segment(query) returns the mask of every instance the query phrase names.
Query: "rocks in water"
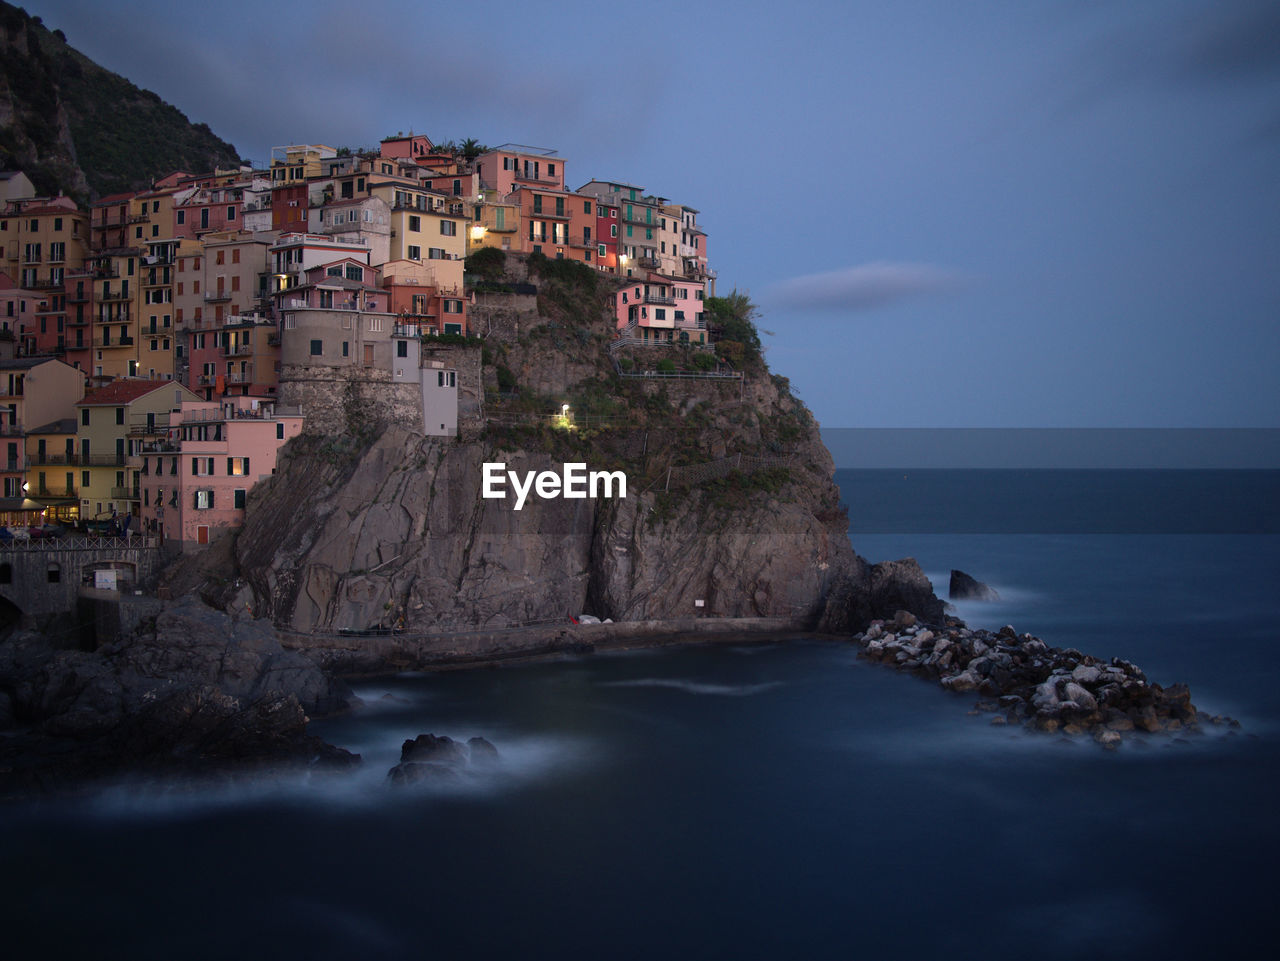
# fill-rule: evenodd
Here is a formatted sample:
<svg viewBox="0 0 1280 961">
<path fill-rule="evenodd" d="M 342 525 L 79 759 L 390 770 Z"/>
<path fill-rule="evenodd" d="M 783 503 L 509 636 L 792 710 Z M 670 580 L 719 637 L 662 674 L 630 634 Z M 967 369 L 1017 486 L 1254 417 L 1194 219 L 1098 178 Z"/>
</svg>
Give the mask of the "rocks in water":
<svg viewBox="0 0 1280 961">
<path fill-rule="evenodd" d="M 170 771 L 185 775 L 232 773 L 237 766 L 347 765 L 359 759 L 306 733 L 308 714 L 332 712 L 343 707 L 350 692 L 342 682 L 329 678 L 305 655 L 283 649 L 270 626 L 261 622 L 237 620 L 187 597 L 166 608 L 139 634 L 92 651 L 54 650 L 44 638 L 27 632 L 13 635 L 0 645 L 0 709 L 0 722 L 21 726 L 22 732 L 0 740 L 0 795 L 63 790 L 91 778 L 126 773 Z"/>
<path fill-rule="evenodd" d="M 950 579 L 948 595 L 951 600 L 968 600 L 995 601 L 999 600 L 998 592 L 984 583 L 977 580 L 963 571 L 953 569 L 950 573 Z"/>
<path fill-rule="evenodd" d="M 1200 731 L 1200 724 L 1237 724 L 1229 719 L 1201 715 L 1192 703 L 1189 688 L 1181 683 L 1165 687 L 1149 682 L 1141 670 L 1131 663 L 1114 657 L 1110 662 L 1070 649 L 1057 649 L 1028 634 L 1019 635 L 1010 624 L 995 632 L 970 629 L 955 621 L 926 627 L 910 616 L 887 622 L 876 620 L 853 639 L 862 647 L 861 657 L 935 679 L 947 690 L 964 693 L 976 691 L 985 697 L 976 710 L 993 713 L 1005 723 L 1023 723 L 1035 730 L 1072 734 L 1092 733 L 1101 746 L 1114 749 L 1127 731 L 1168 732 Z"/>
<path fill-rule="evenodd" d="M 421 734 L 403 743 L 400 762 L 388 771 L 388 780 L 392 785 L 403 786 L 424 783 L 456 782 L 460 780 L 467 769 L 489 766 L 497 763 L 500 756 L 495 746 L 483 737 L 473 737 L 464 744 L 447 736 Z"/>
</svg>

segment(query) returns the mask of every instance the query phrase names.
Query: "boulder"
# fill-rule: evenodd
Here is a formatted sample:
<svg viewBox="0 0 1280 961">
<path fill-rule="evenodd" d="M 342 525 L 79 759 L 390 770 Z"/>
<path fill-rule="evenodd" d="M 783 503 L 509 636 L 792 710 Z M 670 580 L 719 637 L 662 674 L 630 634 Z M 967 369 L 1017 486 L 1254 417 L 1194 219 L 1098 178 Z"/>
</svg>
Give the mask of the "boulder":
<svg viewBox="0 0 1280 961">
<path fill-rule="evenodd" d="M 447 736 L 437 736 L 430 734 L 422 734 L 413 739 L 406 740 L 402 746 L 400 763 L 415 762 L 428 762 L 446 764 L 465 765 L 469 759 L 469 753 L 463 745 Z"/>
<path fill-rule="evenodd" d="M 965 572 L 953 569 L 950 574 L 949 590 L 948 595 L 951 600 L 968 600 L 995 601 L 999 600 L 999 595 L 994 589 L 970 576 Z"/>
</svg>

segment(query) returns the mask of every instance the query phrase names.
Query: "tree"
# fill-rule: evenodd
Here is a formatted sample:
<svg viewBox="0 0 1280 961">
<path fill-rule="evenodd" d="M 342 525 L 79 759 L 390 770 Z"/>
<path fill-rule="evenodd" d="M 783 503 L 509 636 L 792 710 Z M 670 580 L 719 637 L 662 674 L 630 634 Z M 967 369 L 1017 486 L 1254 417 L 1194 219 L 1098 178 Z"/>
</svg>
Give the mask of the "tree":
<svg viewBox="0 0 1280 961">
<path fill-rule="evenodd" d="M 755 322 L 759 309 L 750 299 L 749 295 L 735 289 L 725 296 L 708 298 L 705 303 L 706 311 L 709 315 L 710 326 L 716 329 L 721 339 L 742 344 L 744 356 L 751 360 L 761 358 L 762 346 Z"/>
</svg>

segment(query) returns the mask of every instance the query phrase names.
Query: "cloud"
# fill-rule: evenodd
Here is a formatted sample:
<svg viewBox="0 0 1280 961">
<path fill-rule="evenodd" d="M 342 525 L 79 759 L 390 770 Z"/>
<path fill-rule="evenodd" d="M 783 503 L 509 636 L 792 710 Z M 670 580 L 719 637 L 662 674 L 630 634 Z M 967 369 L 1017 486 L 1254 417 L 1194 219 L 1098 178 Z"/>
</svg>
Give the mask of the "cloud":
<svg viewBox="0 0 1280 961">
<path fill-rule="evenodd" d="M 962 272 L 929 264 L 877 261 L 828 272 L 800 276 L 780 282 L 769 289 L 768 294 L 771 299 L 787 300 L 789 306 L 814 309 L 839 308 L 850 310 L 865 310 L 917 296 L 943 293 L 961 288 L 972 280 Z"/>
</svg>

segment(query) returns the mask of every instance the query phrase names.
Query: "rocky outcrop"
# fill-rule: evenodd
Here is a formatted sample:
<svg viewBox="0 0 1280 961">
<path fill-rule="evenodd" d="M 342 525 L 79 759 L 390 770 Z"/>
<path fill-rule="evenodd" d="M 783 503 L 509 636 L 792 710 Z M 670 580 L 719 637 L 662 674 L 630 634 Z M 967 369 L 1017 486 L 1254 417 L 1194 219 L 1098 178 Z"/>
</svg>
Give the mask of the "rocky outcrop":
<svg viewBox="0 0 1280 961">
<path fill-rule="evenodd" d="M 9 706 L 11 735 L 0 741 L 0 794 L 62 787 L 84 779 L 124 772 L 177 771 L 201 773 L 259 762 L 278 764 L 350 763 L 352 756 L 306 734 L 307 715 L 329 713 L 345 707 L 349 693 L 344 684 L 326 677 L 306 655 L 283 649 L 268 624 L 234 619 L 187 598 L 165 609 L 140 635 L 90 652 L 53 650 L 45 639 L 29 633 L 15 635 L 0 646 L 0 695 Z"/>
<path fill-rule="evenodd" d="M 995 590 L 984 583 L 977 580 L 963 571 L 953 569 L 950 574 L 948 597 L 953 600 L 999 601 L 999 595 Z"/>
<path fill-rule="evenodd" d="M 464 744 L 446 736 L 423 734 L 404 742 L 400 762 L 388 772 L 388 780 L 392 785 L 403 786 L 425 783 L 457 780 L 467 769 L 488 767 L 498 762 L 500 755 L 492 743 L 482 737 L 473 737 Z"/>
<path fill-rule="evenodd" d="M 944 688 L 959 693 L 975 692 L 985 697 L 977 709 L 992 713 L 995 723 L 1024 723 L 1038 731 L 1074 734 L 1091 733 L 1105 748 L 1118 746 L 1124 731 L 1165 732 L 1199 731 L 1202 724 L 1239 726 L 1229 718 L 1203 715 L 1192 705 L 1186 684 L 1161 685 L 1149 682 L 1139 667 L 1115 657 L 1108 661 L 1070 649 L 1054 649 L 1040 639 L 1005 626 L 998 632 L 968 629 L 963 623 L 950 618 L 943 627 L 926 627 L 905 611 L 889 621 L 876 620 L 855 638 L 865 658 L 937 680 Z"/>
</svg>

